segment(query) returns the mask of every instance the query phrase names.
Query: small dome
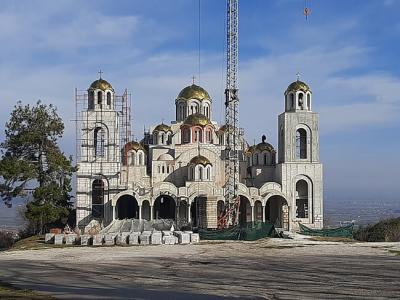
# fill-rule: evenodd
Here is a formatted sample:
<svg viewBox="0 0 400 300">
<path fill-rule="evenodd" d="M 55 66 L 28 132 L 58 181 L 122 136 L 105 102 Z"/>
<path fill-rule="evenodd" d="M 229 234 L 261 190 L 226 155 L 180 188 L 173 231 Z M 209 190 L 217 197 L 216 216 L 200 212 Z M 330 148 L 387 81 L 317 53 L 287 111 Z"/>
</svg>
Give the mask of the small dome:
<svg viewBox="0 0 400 300">
<path fill-rule="evenodd" d="M 261 152 L 266 151 L 270 152 L 274 151 L 274 149 L 272 145 L 266 142 L 262 142 L 258 144 L 255 147 L 258 152 Z"/>
<path fill-rule="evenodd" d="M 190 160 L 190 164 L 192 165 L 196 165 L 200 164 L 204 166 L 211 165 L 212 165 L 210 161 L 205 157 L 201 155 L 199 155 L 194 157 Z"/>
<path fill-rule="evenodd" d="M 247 148 L 245 152 L 246 155 L 251 155 L 255 153 L 256 151 L 256 146 L 251 146 Z"/>
<path fill-rule="evenodd" d="M 126 143 L 124 147 L 125 153 L 131 150 L 137 151 L 140 150 L 146 151 L 146 150 L 143 145 L 143 144 L 140 143 L 135 141 L 131 141 L 131 142 Z"/>
<path fill-rule="evenodd" d="M 161 161 L 170 161 L 174 160 L 172 156 L 170 154 L 166 153 L 162 154 L 158 157 L 158 159 L 156 160 Z"/>
<path fill-rule="evenodd" d="M 201 126 L 203 127 L 207 125 L 212 124 L 211 122 L 205 115 L 197 113 L 198 114 L 193 114 L 188 116 L 185 120 L 183 124 L 185 125 L 194 126 Z"/>
<path fill-rule="evenodd" d="M 172 131 L 170 126 L 167 125 L 162 123 L 162 124 L 157 125 L 154 129 L 153 131 L 164 132 Z"/>
<path fill-rule="evenodd" d="M 114 90 L 110 83 L 105 80 L 100 78 L 101 79 L 99 79 L 95 81 L 90 85 L 89 90 L 94 90 L 99 89 L 105 91 L 105 90 L 109 90 L 114 91 Z"/>
<path fill-rule="evenodd" d="M 308 85 L 305 83 L 301 81 L 297 80 L 289 85 L 285 93 L 294 92 L 299 90 L 304 92 L 311 91 Z"/>
<path fill-rule="evenodd" d="M 201 87 L 194 84 L 191 85 L 186 87 L 178 94 L 177 100 L 183 99 L 184 100 L 196 99 L 200 101 L 206 100 L 210 100 L 211 102 L 211 99 L 207 91 Z"/>
</svg>

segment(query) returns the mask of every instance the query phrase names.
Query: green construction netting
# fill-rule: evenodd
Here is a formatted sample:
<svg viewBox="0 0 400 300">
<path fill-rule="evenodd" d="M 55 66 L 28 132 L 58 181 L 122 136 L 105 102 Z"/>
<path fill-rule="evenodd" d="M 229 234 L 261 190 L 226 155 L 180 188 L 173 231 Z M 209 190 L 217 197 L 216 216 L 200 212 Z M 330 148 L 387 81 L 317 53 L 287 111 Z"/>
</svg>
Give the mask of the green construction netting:
<svg viewBox="0 0 400 300">
<path fill-rule="evenodd" d="M 271 236 L 275 235 L 275 229 L 273 224 L 260 222 L 250 222 L 242 225 L 238 225 L 230 228 L 217 230 L 199 230 L 199 235 L 202 240 L 239 240 L 252 241 Z"/>
<path fill-rule="evenodd" d="M 346 226 L 337 228 L 327 229 L 314 229 L 307 227 L 304 225 L 300 223 L 300 233 L 306 235 L 316 236 L 335 237 L 341 237 L 352 238 L 353 236 L 353 224 Z"/>
</svg>

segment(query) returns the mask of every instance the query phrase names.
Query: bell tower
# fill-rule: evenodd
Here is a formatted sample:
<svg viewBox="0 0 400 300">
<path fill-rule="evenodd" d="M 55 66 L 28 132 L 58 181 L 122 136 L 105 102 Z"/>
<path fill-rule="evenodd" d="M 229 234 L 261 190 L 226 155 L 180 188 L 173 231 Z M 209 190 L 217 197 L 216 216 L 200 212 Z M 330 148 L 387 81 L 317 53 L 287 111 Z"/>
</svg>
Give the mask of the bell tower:
<svg viewBox="0 0 400 300">
<path fill-rule="evenodd" d="M 301 223 L 314 228 L 322 228 L 323 224 L 323 180 L 322 165 L 319 160 L 319 118 L 318 113 L 312 111 L 312 92 L 309 86 L 298 79 L 289 85 L 284 94 L 285 106 L 285 111 L 279 116 L 278 123 L 278 158 L 277 173 L 279 180 L 282 185 L 282 192 L 286 194 L 288 199 L 290 223 L 296 226 Z"/>
</svg>

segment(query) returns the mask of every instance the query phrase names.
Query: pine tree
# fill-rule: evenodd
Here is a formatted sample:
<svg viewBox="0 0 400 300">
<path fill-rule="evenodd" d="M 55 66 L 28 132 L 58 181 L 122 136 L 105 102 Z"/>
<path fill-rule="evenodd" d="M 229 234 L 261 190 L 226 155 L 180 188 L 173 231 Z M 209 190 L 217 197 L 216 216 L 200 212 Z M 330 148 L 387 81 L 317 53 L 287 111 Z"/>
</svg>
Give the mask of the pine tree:
<svg viewBox="0 0 400 300">
<path fill-rule="evenodd" d="M 0 162 L 0 195 L 6 205 L 11 207 L 13 198 L 27 196 L 28 189 L 32 194 L 32 199 L 27 205 L 25 215 L 32 225 L 34 233 L 42 232 L 47 224 L 67 218 L 72 207 L 71 197 L 71 177 L 76 168 L 72 166 L 72 157 L 67 158 L 58 145 L 58 139 L 62 137 L 64 130 L 64 123 L 57 113 L 57 109 L 52 105 L 46 105 L 38 101 L 35 106 L 23 105 L 19 101 L 10 115 L 10 120 L 6 123 L 5 140 L 1 145 L 2 155 Z"/>
</svg>

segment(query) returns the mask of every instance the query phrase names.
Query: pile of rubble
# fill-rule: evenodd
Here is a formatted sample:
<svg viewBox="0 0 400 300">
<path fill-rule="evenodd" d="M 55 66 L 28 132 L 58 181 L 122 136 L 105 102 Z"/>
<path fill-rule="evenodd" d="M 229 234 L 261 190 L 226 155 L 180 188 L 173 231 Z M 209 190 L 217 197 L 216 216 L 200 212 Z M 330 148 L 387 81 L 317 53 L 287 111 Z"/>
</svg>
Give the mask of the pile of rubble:
<svg viewBox="0 0 400 300">
<path fill-rule="evenodd" d="M 159 245 L 163 244 L 168 245 L 198 243 L 199 241 L 199 234 L 188 231 L 157 231 L 132 232 L 110 233 L 99 233 L 94 235 L 84 234 L 80 235 L 75 233 L 60 233 L 62 234 L 48 233 L 45 236 L 45 242 L 50 244 L 61 245 L 65 244 L 68 245 L 100 246 L 105 245 L 109 246 L 114 245 Z"/>
</svg>

